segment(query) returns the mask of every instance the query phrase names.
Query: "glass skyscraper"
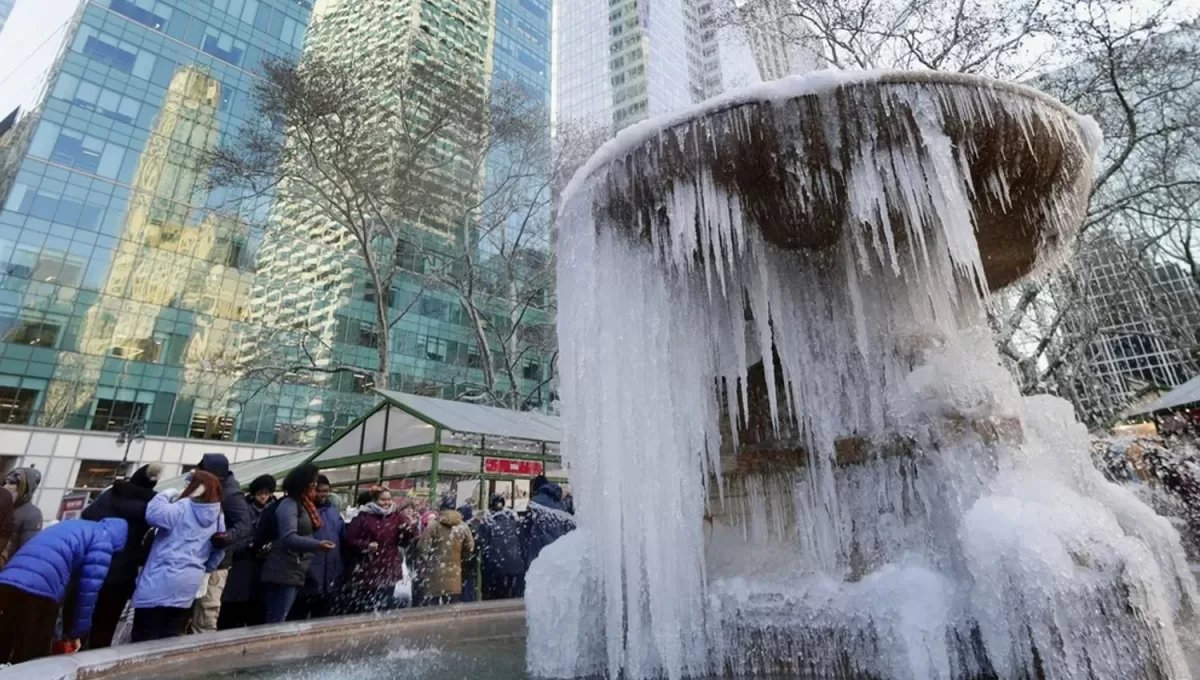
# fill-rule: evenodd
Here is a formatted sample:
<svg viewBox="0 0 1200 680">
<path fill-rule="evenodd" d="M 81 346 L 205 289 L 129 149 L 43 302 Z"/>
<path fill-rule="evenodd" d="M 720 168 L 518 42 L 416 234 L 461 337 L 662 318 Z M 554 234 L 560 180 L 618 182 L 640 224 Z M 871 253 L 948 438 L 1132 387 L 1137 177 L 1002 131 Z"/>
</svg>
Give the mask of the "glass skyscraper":
<svg viewBox="0 0 1200 680">
<path fill-rule="evenodd" d="M 204 155 L 247 120 L 257 71 L 265 59 L 299 55 L 312 7 L 307 0 L 88 0 L 79 13 L 48 82 L 45 97 L 12 131 L 28 130 L 1 176 L 6 178 L 0 226 L 0 423 L 112 431 L 135 417 L 144 418 L 150 435 L 274 442 L 274 434 L 236 432 L 241 413 L 228 399 L 237 374 L 227 369 L 250 316 L 247 305 L 255 275 L 256 227 L 221 209 L 223 198 L 206 192 Z"/>
</svg>

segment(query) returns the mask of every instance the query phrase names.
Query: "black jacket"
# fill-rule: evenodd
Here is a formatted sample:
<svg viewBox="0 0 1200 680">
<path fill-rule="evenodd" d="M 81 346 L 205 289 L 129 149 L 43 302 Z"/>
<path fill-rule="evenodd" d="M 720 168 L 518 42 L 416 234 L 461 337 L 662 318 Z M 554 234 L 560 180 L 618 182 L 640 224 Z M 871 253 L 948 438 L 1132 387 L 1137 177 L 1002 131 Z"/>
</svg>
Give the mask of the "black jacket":
<svg viewBox="0 0 1200 680">
<path fill-rule="evenodd" d="M 261 600 L 262 594 L 259 589 L 261 570 L 264 556 L 260 554 L 259 546 L 253 544 L 253 535 L 236 545 L 227 548 L 227 553 L 232 555 L 232 562 L 227 581 L 222 597 L 222 602 L 245 602 Z M 253 526 L 257 524 L 263 512 L 253 501 L 249 495 L 245 499 Z"/>
<path fill-rule="evenodd" d="M 82 519 L 96 521 L 108 518 L 125 519 L 129 528 L 124 549 L 114 554 L 105 581 L 105 586 L 131 585 L 136 582 L 139 569 L 146 561 L 152 541 L 146 539 L 150 528 L 145 518 L 146 507 L 155 494 L 153 489 L 122 480 L 117 481 L 86 508 L 81 515 Z"/>
<path fill-rule="evenodd" d="M 226 549 L 225 555 L 218 569 L 230 568 L 235 552 L 228 547 L 243 544 L 253 536 L 255 524 L 236 477 L 230 472 L 228 458 L 224 454 L 210 453 L 203 456 L 199 468 L 214 475 L 221 480 L 223 497 L 222 506 L 226 528 L 223 542 L 215 547 Z"/>
</svg>

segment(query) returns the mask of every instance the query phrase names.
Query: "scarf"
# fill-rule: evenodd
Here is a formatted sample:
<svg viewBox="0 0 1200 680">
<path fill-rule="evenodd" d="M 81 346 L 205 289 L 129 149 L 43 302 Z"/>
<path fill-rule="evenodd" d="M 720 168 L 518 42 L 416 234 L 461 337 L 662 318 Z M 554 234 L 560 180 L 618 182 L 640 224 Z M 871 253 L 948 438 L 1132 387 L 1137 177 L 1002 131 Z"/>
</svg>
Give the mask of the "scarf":
<svg viewBox="0 0 1200 680">
<path fill-rule="evenodd" d="M 300 500 L 304 509 L 308 514 L 312 523 L 314 531 L 321 529 L 323 524 L 318 511 L 315 505 L 313 493 L 305 493 Z"/>
<path fill-rule="evenodd" d="M 369 513 L 372 514 L 385 517 L 395 512 L 398 506 L 394 505 L 388 508 L 384 508 L 376 503 L 372 502 L 366 506 L 365 510 Z"/>
</svg>

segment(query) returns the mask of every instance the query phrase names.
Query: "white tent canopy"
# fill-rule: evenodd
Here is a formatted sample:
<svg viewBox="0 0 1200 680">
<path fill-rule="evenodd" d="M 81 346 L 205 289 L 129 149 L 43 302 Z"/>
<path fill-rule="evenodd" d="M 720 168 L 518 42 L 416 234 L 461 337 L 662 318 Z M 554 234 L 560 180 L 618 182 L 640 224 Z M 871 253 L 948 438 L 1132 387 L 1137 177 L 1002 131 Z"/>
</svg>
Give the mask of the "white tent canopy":
<svg viewBox="0 0 1200 680">
<path fill-rule="evenodd" d="M 318 464 L 389 452 L 434 447 L 435 443 L 447 448 L 493 450 L 519 454 L 557 455 L 562 432 L 558 417 L 380 390 L 375 390 L 385 400 L 375 410 L 346 429 L 312 460 Z"/>
<path fill-rule="evenodd" d="M 1196 376 L 1158 399 L 1152 402 L 1127 413 L 1126 417 L 1152 414 L 1157 412 L 1170 410 L 1200 402 L 1200 376 Z"/>
</svg>

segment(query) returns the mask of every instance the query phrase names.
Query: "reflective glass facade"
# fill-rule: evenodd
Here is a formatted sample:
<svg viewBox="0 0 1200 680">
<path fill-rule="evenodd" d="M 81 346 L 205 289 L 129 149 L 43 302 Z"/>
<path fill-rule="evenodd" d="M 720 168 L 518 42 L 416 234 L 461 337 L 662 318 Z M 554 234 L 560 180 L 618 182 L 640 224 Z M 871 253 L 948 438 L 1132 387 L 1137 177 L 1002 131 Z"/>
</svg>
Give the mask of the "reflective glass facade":
<svg viewBox="0 0 1200 680">
<path fill-rule="evenodd" d="M 228 369 L 249 318 L 247 301 L 255 275 L 256 229 L 215 209 L 223 199 L 205 192 L 203 154 L 246 120 L 256 71 L 265 58 L 299 54 L 311 9 L 308 0 L 90 0 L 85 6 L 50 77 L 47 96 L 24 125 L 33 125 L 27 148 L 14 167 L 5 168 L 4 201 L 0 219 L 0 423 L 98 430 L 114 430 L 135 416 L 146 419 L 148 434 L 272 443 L 279 441 L 274 425 L 246 427 L 240 409 L 228 401 L 237 374 Z M 308 406 L 276 403 L 273 407 L 292 421 L 309 418 Z"/>
</svg>

